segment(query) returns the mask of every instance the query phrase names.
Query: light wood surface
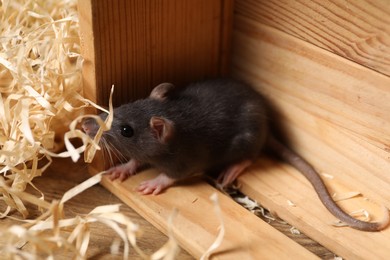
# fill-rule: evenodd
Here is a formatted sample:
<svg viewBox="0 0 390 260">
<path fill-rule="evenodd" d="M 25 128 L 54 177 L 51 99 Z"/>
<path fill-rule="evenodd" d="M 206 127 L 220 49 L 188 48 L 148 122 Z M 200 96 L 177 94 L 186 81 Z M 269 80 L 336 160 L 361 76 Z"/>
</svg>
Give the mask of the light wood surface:
<svg viewBox="0 0 390 260">
<path fill-rule="evenodd" d="M 222 244 L 215 252 L 212 259 L 285 259 L 292 257 L 299 259 L 316 259 L 317 257 L 309 251 L 267 224 L 237 204 L 230 198 L 218 192 L 209 185 L 201 181 L 178 185 L 170 188 L 158 196 L 144 196 L 134 191 L 141 181 L 155 177 L 157 173 L 155 170 L 150 170 L 127 179 L 123 184 L 117 181 L 113 182 L 104 177 L 102 184 L 109 190 L 138 212 L 151 223 L 165 233 L 168 232 L 168 220 L 174 209 L 179 210 L 173 221 L 173 233 L 182 246 L 198 260 L 216 239 L 220 222 L 216 213 L 210 197 L 213 193 L 217 192 L 225 229 L 225 234 Z"/>
<path fill-rule="evenodd" d="M 236 1 L 235 12 L 254 20 L 260 23 L 265 24 L 301 39 L 319 47 L 325 49 L 384 74 L 390 76 L 390 6 L 388 0 L 377 0 L 373 1 L 361 0 L 356 1 L 352 0 L 316 0 L 312 1 L 304 0 L 296 1 L 282 0 L 243 0 L 241 1 Z"/>
<path fill-rule="evenodd" d="M 242 176 L 239 179 L 240 190 L 277 214 L 278 216 L 340 256 L 346 259 L 385 259 L 389 256 L 390 248 L 390 228 L 380 232 L 364 232 L 346 227 L 336 227 L 332 225 L 338 220 L 327 211 L 327 210 L 321 203 L 309 182 L 298 172 L 290 166 L 268 160 L 261 160 Z M 370 214 L 371 220 L 380 220 L 383 216 L 383 212 L 377 203 L 369 201 L 362 197 L 352 198 L 337 203 L 348 212 L 353 212 L 362 209 L 366 209 Z M 340 183 L 337 179 L 328 180 L 324 178 L 331 191 L 337 194 L 344 194 L 351 191 L 347 185 Z"/>
<path fill-rule="evenodd" d="M 337 55 L 310 42 L 290 34 L 275 25 L 270 26 L 269 22 L 258 18 L 254 13 L 263 11 L 264 6 L 250 5 L 253 1 L 237 1 L 233 37 L 233 58 L 232 71 L 233 75 L 248 82 L 266 95 L 278 112 L 279 117 L 270 119 L 279 122 L 292 148 L 300 153 L 320 171 L 333 176 L 334 180 L 326 182 L 331 190 L 340 194 L 351 191 L 361 192 L 368 201 L 361 198 L 339 202 L 349 212 L 365 207 L 372 215 L 373 219 L 381 218 L 382 214 L 377 205 L 382 204 L 390 208 L 390 178 L 388 172 L 390 168 L 390 77 Z M 241 177 L 242 191 L 257 199 L 266 206 L 328 248 L 343 257 L 354 259 L 384 259 L 389 256 L 390 228 L 378 233 L 368 233 L 347 229 L 335 228 L 329 225 L 334 219 L 320 203 L 307 181 L 297 173 L 283 166 L 264 161 L 249 173 Z M 279 6 L 274 11 L 286 12 L 291 6 Z M 302 32 L 310 34 L 312 27 L 302 27 Z M 298 205 L 295 207 L 288 206 L 287 199 Z M 309 5 L 309 1 L 299 1 L 299 3 Z M 316 1 L 311 2 L 318 5 Z"/>
<path fill-rule="evenodd" d="M 346 60 L 266 26 L 238 17 L 236 25 L 234 63 L 234 75 L 249 82 L 268 97 L 282 116 L 273 120 L 279 121 L 286 130 L 291 145 L 321 171 L 334 175 L 350 185 L 351 189 L 357 189 L 390 207 L 390 178 L 387 172 L 390 166 L 389 156 L 390 130 L 390 78 Z"/>
<path fill-rule="evenodd" d="M 83 70 L 85 96 L 99 104 L 107 105 L 111 86 L 115 84 L 114 102 L 116 106 L 148 95 L 151 89 L 162 82 L 169 82 L 179 85 L 187 83 L 199 78 L 216 76 L 226 74 L 229 67 L 229 58 L 230 34 L 233 9 L 233 0 L 195 0 L 179 1 L 175 0 L 157 1 L 150 0 L 140 1 L 115 0 L 109 1 L 79 0 L 80 31 L 82 54 L 85 59 Z"/>
<path fill-rule="evenodd" d="M 96 57 L 95 53 L 96 49 L 95 46 L 95 42 L 94 31 L 98 29 L 96 27 L 93 29 L 94 24 L 91 3 L 91 1 L 78 1 L 79 23 L 80 44 L 80 48 L 81 54 L 84 60 L 82 70 L 84 96 L 89 99 L 96 102 L 97 100 L 101 98 L 101 95 L 96 87 L 97 85 L 96 73 L 99 73 L 102 69 L 103 64 L 96 63 Z"/>
</svg>

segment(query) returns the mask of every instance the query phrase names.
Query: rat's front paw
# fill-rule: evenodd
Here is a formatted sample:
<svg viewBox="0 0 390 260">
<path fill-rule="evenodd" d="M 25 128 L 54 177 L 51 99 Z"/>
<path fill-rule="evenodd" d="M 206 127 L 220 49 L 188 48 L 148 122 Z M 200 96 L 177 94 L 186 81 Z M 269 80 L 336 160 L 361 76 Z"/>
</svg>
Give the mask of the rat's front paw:
<svg viewBox="0 0 390 260">
<path fill-rule="evenodd" d="M 126 180 L 129 176 L 134 175 L 127 170 L 129 169 L 127 169 L 121 165 L 120 166 L 116 166 L 111 168 L 108 170 L 107 171 L 107 175 L 108 175 L 110 180 L 112 181 L 118 179 L 121 181 L 122 181 Z"/>
<path fill-rule="evenodd" d="M 143 182 L 138 186 L 137 191 L 145 195 L 149 194 L 158 195 L 162 191 L 167 188 L 171 186 L 172 186 L 175 181 L 175 180 L 167 176 L 163 173 L 160 173 L 156 178 L 146 181 Z"/>
<path fill-rule="evenodd" d="M 135 174 L 139 165 L 139 164 L 136 160 L 132 159 L 127 163 L 113 167 L 106 171 L 109 176 L 109 179 L 111 180 L 120 179 L 118 180 L 123 181 L 125 180 L 129 177 Z"/>
</svg>

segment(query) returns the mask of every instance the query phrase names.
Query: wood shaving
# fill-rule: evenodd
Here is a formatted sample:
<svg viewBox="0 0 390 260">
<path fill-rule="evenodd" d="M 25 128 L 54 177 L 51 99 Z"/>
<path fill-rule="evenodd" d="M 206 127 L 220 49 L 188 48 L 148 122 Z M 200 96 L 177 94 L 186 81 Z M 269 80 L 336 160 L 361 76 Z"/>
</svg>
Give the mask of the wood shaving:
<svg viewBox="0 0 390 260">
<path fill-rule="evenodd" d="M 179 251 L 179 247 L 177 242 L 174 237 L 173 232 L 173 221 L 176 216 L 178 213 L 177 209 L 174 209 L 174 210 L 170 217 L 168 221 L 168 235 L 169 239 L 166 244 L 165 244 L 149 258 L 152 260 L 159 260 L 157 259 L 171 260 L 175 259 Z"/>
<path fill-rule="evenodd" d="M 37 200 L 37 198 L 27 193 L 18 191 L 13 191 L 13 187 L 3 187 L 10 193 L 16 193 L 24 200 L 38 205 L 46 210 L 46 213 L 36 220 L 28 221 L 23 225 L 14 225 L 4 230 L 0 231 L 0 235 L 8 242 L 0 248 L 0 253 L 3 259 L 14 259 L 18 257 L 22 257 L 28 259 L 36 259 L 36 254 L 38 253 L 48 259 L 55 259 L 56 251 L 60 249 L 65 249 L 73 252 L 77 259 L 86 259 L 88 246 L 90 242 L 90 230 L 89 226 L 97 222 L 104 224 L 114 230 L 124 245 L 123 258 L 128 259 L 130 244 L 143 259 L 173 259 L 172 252 L 176 252 L 178 247 L 176 241 L 170 238 L 167 243 L 163 247 L 150 257 L 139 248 L 136 243 L 136 239 L 140 231 L 138 225 L 132 222 L 130 218 L 119 212 L 120 204 L 106 205 L 97 207 L 85 215 L 78 215 L 73 218 L 63 218 L 63 211 L 66 202 L 83 191 L 100 182 L 104 172 L 101 172 L 68 191 L 63 196 L 59 201 L 55 200 L 50 203 L 43 200 Z M 118 243 L 119 239 L 114 239 L 111 248 L 116 248 L 116 253 L 118 253 Z M 21 250 L 22 247 L 28 243 L 32 250 Z"/>
<path fill-rule="evenodd" d="M 263 207 L 256 201 L 252 199 L 247 196 L 242 197 L 238 196 L 233 196 L 233 199 L 241 205 L 247 209 L 251 212 L 258 216 L 261 216 L 266 219 L 268 223 L 269 223 L 276 220 L 276 219 L 275 215 L 270 212 Z"/>
<path fill-rule="evenodd" d="M 300 235 L 301 233 L 297 228 L 293 227 L 291 227 L 290 230 L 291 234 L 296 235 Z"/>
<path fill-rule="evenodd" d="M 234 198 L 236 201 L 252 212 L 256 209 L 260 207 L 258 203 L 254 200 L 251 199 L 247 196 L 243 197 L 240 197 Z"/>
<path fill-rule="evenodd" d="M 359 209 L 361 210 L 357 210 L 350 213 L 351 216 L 358 217 L 362 218 L 362 220 L 367 222 L 370 221 L 371 218 L 369 212 L 365 209 Z"/>
<path fill-rule="evenodd" d="M 334 179 L 334 176 L 326 173 L 321 173 L 322 176 L 329 179 Z"/>
<path fill-rule="evenodd" d="M 25 190 L 27 185 L 35 187 L 32 182 L 35 177 L 41 176 L 52 162 L 51 155 L 48 151 L 52 152 L 62 145 L 54 141 L 56 136 L 63 136 L 72 117 L 77 111 L 81 112 L 82 108 L 89 105 L 81 95 L 81 67 L 83 59 L 80 55 L 80 49 L 78 31 L 77 2 L 73 0 L 50 1 L 42 0 L 2 0 L 0 7 L 0 112 L 0 172 L 4 178 L 2 185 L 7 185 L 12 187 L 13 194 L 7 192 L 0 186 L 1 197 L 8 206 L 2 216 L 6 216 L 11 209 L 15 209 L 25 218 L 29 213 L 15 192 Z M 73 136 L 69 132 L 68 139 Z"/>
<path fill-rule="evenodd" d="M 219 205 L 218 197 L 217 193 L 213 193 L 210 197 L 214 205 L 214 208 L 217 216 L 220 222 L 219 231 L 217 236 L 215 240 L 211 245 L 201 257 L 200 260 L 208 260 L 213 252 L 221 245 L 224 237 L 225 232 L 225 228 L 223 220 L 222 213 L 221 209 Z"/>
<path fill-rule="evenodd" d="M 292 200 L 287 200 L 287 204 L 292 207 L 296 207 L 296 204 L 291 201 Z"/>
<path fill-rule="evenodd" d="M 363 221 L 368 222 L 372 219 L 371 218 L 370 215 L 368 211 L 364 209 L 360 209 L 349 213 L 352 217 L 355 217 Z M 338 227 L 344 227 L 348 226 L 347 224 L 339 220 L 337 220 L 333 222 L 332 225 Z"/>
<path fill-rule="evenodd" d="M 334 220 L 336 221 L 332 222 L 332 225 L 336 227 L 348 227 L 349 225 L 344 222 L 343 222 L 340 220 Z"/>
<path fill-rule="evenodd" d="M 339 194 L 336 193 L 332 196 L 334 201 L 336 202 L 349 199 L 359 196 L 363 195 L 361 193 L 356 191 L 351 191 L 353 192 L 347 192 Z"/>
</svg>

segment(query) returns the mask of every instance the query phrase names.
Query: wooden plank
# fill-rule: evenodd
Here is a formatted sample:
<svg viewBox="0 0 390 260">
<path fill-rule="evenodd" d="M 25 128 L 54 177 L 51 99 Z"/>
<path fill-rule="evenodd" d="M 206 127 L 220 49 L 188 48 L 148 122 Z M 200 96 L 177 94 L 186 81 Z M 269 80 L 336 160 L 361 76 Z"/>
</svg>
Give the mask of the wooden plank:
<svg viewBox="0 0 390 260">
<path fill-rule="evenodd" d="M 335 227 L 331 224 L 337 220 L 326 209 L 321 203 L 308 181 L 292 167 L 268 160 L 261 160 L 244 174 L 239 179 L 240 190 L 252 198 L 260 202 L 263 206 L 272 210 L 280 217 L 288 222 L 341 257 L 348 259 L 387 259 L 390 251 L 390 228 L 380 232 L 364 232 L 345 227 Z M 364 208 L 369 212 L 373 220 L 381 219 L 383 213 L 378 205 L 361 197 L 339 202 L 340 206 L 344 208 L 347 212 L 351 212 Z M 336 177 L 336 180 L 326 180 L 327 185 L 334 192 L 338 194 L 342 194 L 350 190 L 348 186 L 343 183 L 338 182 Z M 292 202 L 294 206 L 290 206 Z"/>
<path fill-rule="evenodd" d="M 90 0 L 79 0 L 80 18 L 80 33 L 82 45 L 82 52 L 85 62 L 83 69 L 84 83 L 84 92 L 86 97 L 98 103 L 107 105 L 109 93 L 112 83 L 116 86 L 114 97 L 115 106 L 148 95 L 151 89 L 159 83 L 168 81 L 178 85 L 184 84 L 196 79 L 226 74 L 228 69 L 229 43 L 233 4 L 233 0 L 198 0 L 180 1 L 176 0 L 158 1 L 149 0 L 139 1 L 115 0 L 94 1 Z"/>
<path fill-rule="evenodd" d="M 266 95 L 278 109 L 283 118 L 280 118 L 294 148 L 307 158 L 322 171 L 336 174 L 345 182 L 355 187 L 361 187 L 363 193 L 377 193 L 372 195 L 380 201 L 388 201 L 390 180 L 386 170 L 390 167 L 389 155 L 390 133 L 390 78 L 338 57 L 304 42 L 266 26 L 244 19 L 237 19 L 235 35 L 235 44 L 233 58 L 233 74 L 248 81 Z M 318 140 L 318 147 L 310 143 L 314 141 L 307 141 L 308 136 Z M 377 190 L 378 185 L 384 190 Z M 366 182 L 366 178 L 370 178 L 370 182 Z"/>
<path fill-rule="evenodd" d="M 170 188 L 162 194 L 155 196 L 146 196 L 134 191 L 139 183 L 156 175 L 155 170 L 148 170 L 130 178 L 121 183 L 117 181 L 111 182 L 107 178 L 103 178 L 102 184 L 109 190 L 135 210 L 147 220 L 166 234 L 168 227 L 168 220 L 175 208 L 179 210 L 173 221 L 173 232 L 180 245 L 196 258 L 200 257 L 216 239 L 220 222 L 214 210 L 213 204 L 209 198 L 214 192 L 218 193 L 225 229 L 225 236 L 221 245 L 213 255 L 213 259 L 285 259 L 289 258 L 304 259 L 318 259 L 314 255 L 237 204 L 228 197 L 218 192 L 208 184 L 198 181 L 191 183 L 191 185 L 183 184 Z"/>
<path fill-rule="evenodd" d="M 273 27 L 349 59 L 390 76 L 390 6 L 387 0 L 366 1 L 366 0 L 353 1 L 345 0 L 318 0 L 310 1 L 306 0 L 296 1 L 265 0 L 261 1 L 255 0 L 245 0 L 241 1 L 236 1 L 235 11 L 239 14 L 259 22 Z"/>
<path fill-rule="evenodd" d="M 233 50 L 233 74 L 237 77 L 248 81 L 266 95 L 280 112 L 282 124 L 293 148 L 314 164 L 318 170 L 335 176 L 339 185 L 330 184 L 332 189 L 339 192 L 350 191 L 359 191 L 371 200 L 370 204 L 362 200 L 355 202 L 348 201 L 341 204 L 351 211 L 365 206 L 378 219 L 381 215 L 374 203 L 382 203 L 390 208 L 390 182 L 388 174 L 390 167 L 389 145 L 390 141 L 390 78 L 352 62 L 251 19 L 237 15 L 235 23 Z M 247 174 L 239 178 L 244 192 L 252 196 L 313 238 L 341 256 L 354 259 L 375 257 L 382 260 L 389 255 L 390 228 L 378 233 L 367 233 L 347 228 L 339 229 L 329 225 L 333 218 L 320 203 L 309 184 L 302 176 L 294 177 L 291 170 L 267 163 L 264 169 L 256 169 L 254 174 Z M 286 200 L 292 200 L 299 207 L 289 207 Z M 372 248 L 378 248 L 374 253 Z"/>
<path fill-rule="evenodd" d="M 79 22 L 80 30 L 80 48 L 81 54 L 84 59 L 83 64 L 82 72 L 83 80 L 83 85 L 84 93 L 85 97 L 93 101 L 98 101 L 98 95 L 96 87 L 96 70 L 100 72 L 100 67 L 97 67 L 95 54 L 94 34 L 92 33 L 97 29 L 93 30 L 92 28 L 93 24 L 93 17 L 91 5 L 91 1 L 78 1 Z"/>
</svg>

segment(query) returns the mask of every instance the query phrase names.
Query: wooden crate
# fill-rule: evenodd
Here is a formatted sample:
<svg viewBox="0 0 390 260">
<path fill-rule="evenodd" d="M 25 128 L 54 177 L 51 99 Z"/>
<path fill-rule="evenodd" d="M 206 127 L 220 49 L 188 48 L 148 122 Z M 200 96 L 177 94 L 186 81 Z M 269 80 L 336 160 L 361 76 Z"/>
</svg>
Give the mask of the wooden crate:
<svg viewBox="0 0 390 260">
<path fill-rule="evenodd" d="M 317 168 L 319 172 L 333 175 L 333 179 L 324 178 L 330 190 L 338 194 L 353 191 L 361 192 L 361 197 L 339 202 L 347 212 L 366 207 L 374 220 L 382 217 L 378 204 L 383 204 L 390 209 L 390 26 L 390 5 L 384 0 L 370 2 L 341 0 L 313 1 L 240 0 L 235 2 L 219 0 L 168 1 L 95 1 L 89 0 L 79 2 L 82 44 L 86 60 L 84 72 L 86 97 L 103 104 L 108 100 L 108 90 L 112 84 L 117 85 L 115 99 L 116 105 L 147 95 L 152 87 L 165 80 L 181 84 L 207 76 L 227 75 L 230 67 L 230 75 L 246 80 L 269 98 L 278 110 L 282 127 L 293 147 Z M 350 259 L 387 259 L 390 255 L 390 228 L 376 233 L 369 233 L 346 228 L 337 228 L 331 225 L 335 219 L 322 205 L 308 182 L 297 172 L 289 166 L 266 159 L 262 159 L 239 178 L 241 190 L 320 243 L 342 257 Z M 147 171 L 122 183 L 103 181 L 106 187 L 164 232 L 167 232 L 167 220 L 174 207 L 180 209 L 173 231 L 183 247 L 196 257 L 200 256 L 216 236 L 218 225 L 209 195 L 216 190 L 204 183 L 173 187 L 160 196 L 141 196 L 133 191 L 138 182 L 156 173 Z M 246 212 L 221 194 L 221 205 L 227 230 L 226 237 L 216 256 L 224 259 L 241 257 L 257 259 L 270 258 L 316 258 L 310 252 Z M 231 27 L 233 41 L 229 51 Z"/>
</svg>

